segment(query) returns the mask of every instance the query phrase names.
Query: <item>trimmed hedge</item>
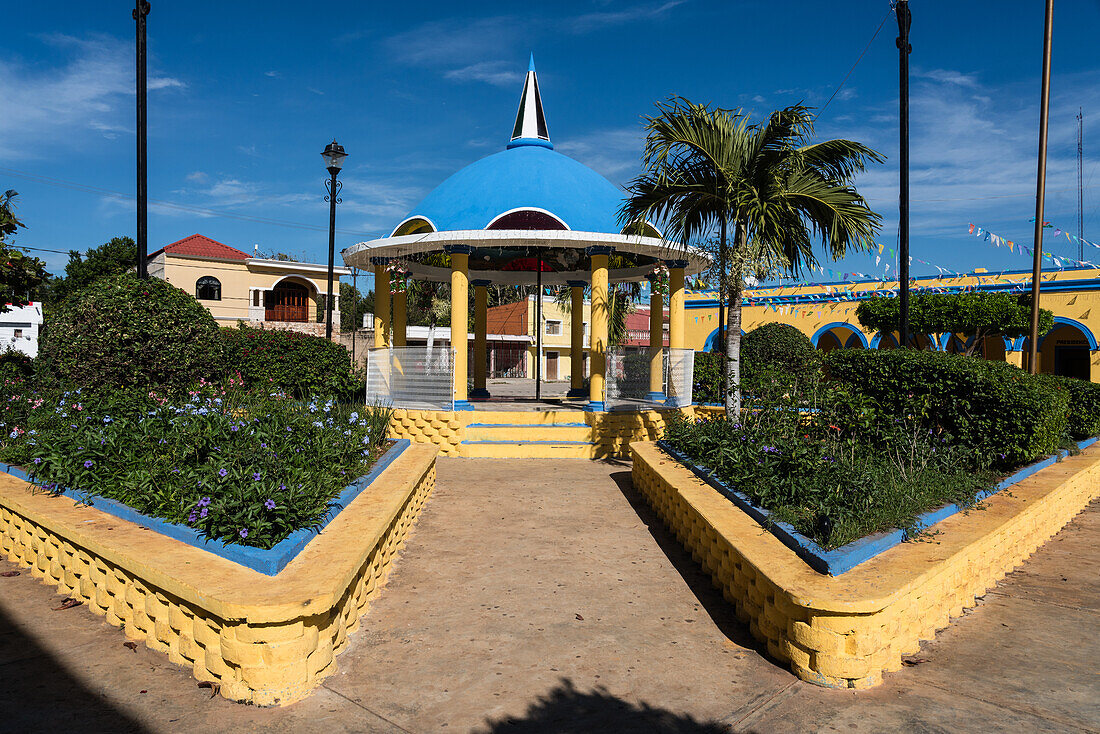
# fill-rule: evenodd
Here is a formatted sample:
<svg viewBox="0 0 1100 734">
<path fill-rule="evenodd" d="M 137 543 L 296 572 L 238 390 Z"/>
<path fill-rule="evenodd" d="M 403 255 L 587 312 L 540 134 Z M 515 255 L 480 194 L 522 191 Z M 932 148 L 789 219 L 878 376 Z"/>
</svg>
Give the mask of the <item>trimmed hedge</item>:
<svg viewBox="0 0 1100 734">
<path fill-rule="evenodd" d="M 352 375 L 350 354 L 343 345 L 323 338 L 286 330 L 251 328 L 242 323 L 237 327 L 222 330 L 230 371 L 237 371 L 249 386 L 269 386 L 285 390 L 297 396 L 329 395 L 344 398 L 362 397 L 362 383 Z"/>
<path fill-rule="evenodd" d="M 741 375 L 743 381 L 770 374 L 786 375 L 801 383 L 819 379 L 822 362 L 821 354 L 806 335 L 793 326 L 775 322 L 763 324 L 742 336 L 741 345 Z M 717 404 L 722 403 L 721 390 L 724 361 L 722 352 L 696 352 L 694 359 L 693 402 Z"/>
<path fill-rule="evenodd" d="M 219 376 L 224 372 L 223 343 L 218 325 L 207 309 L 190 294 L 158 278 L 143 280 L 128 273 L 97 280 L 66 298 L 46 324 L 37 361 L 39 372 L 65 384 L 97 391 L 108 391 L 125 387 L 187 389 L 202 377 Z"/>
<path fill-rule="evenodd" d="M 1066 433 L 1070 394 L 1064 386 L 1053 380 L 1035 377 L 1009 364 L 944 353 L 909 350 L 832 350 L 825 358 L 826 372 L 829 378 L 849 385 L 873 399 L 886 414 L 904 418 L 911 416 L 922 426 L 943 428 L 961 442 L 974 448 L 992 467 L 1005 468 L 1027 463 L 1055 452 Z"/>
<path fill-rule="evenodd" d="M 1100 435 L 1100 385 L 1090 381 L 1067 377 L 1049 377 L 1068 393 L 1067 429 L 1071 437 L 1078 440 Z"/>
<path fill-rule="evenodd" d="M 762 325 L 746 333 L 741 340 L 741 356 L 744 374 L 751 377 L 767 371 L 787 375 L 799 381 L 817 376 L 822 364 L 821 352 L 816 349 L 809 337 L 795 327 L 785 323 L 771 322 Z"/>
</svg>

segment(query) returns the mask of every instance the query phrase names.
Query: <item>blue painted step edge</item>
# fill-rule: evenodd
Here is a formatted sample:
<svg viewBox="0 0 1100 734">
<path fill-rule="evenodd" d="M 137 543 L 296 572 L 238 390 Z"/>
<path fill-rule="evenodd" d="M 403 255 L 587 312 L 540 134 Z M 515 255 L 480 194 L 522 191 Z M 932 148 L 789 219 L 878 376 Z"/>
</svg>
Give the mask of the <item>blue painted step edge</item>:
<svg viewBox="0 0 1100 734">
<path fill-rule="evenodd" d="M 460 443 L 468 445 L 479 444 L 504 445 L 530 445 L 534 444 L 553 445 L 581 445 L 588 446 L 595 445 L 589 441 L 553 440 L 537 440 L 533 441 L 517 440 L 465 440 Z"/>
<path fill-rule="evenodd" d="M 658 446 L 708 484 L 729 498 L 732 502 L 774 535 L 818 572 L 837 576 L 876 556 L 906 540 L 906 531 L 899 529 L 873 534 L 832 550 L 826 550 L 796 530 L 788 523 L 772 520 L 769 511 L 754 504 L 746 495 L 727 485 L 713 475 L 712 470 L 694 463 L 688 457 L 673 449 L 665 441 L 657 441 Z M 980 493 L 975 497 L 979 501 L 1017 483 L 1067 456 L 1069 452 L 1059 451 L 1057 455 L 1039 461 L 1025 467 L 999 483 L 991 490 Z M 918 516 L 916 523 L 917 531 L 924 530 L 964 509 L 956 504 L 951 504 Z M 1083 450 L 1098 441 L 1096 437 L 1077 442 L 1078 448 Z"/>
<path fill-rule="evenodd" d="M 308 543 L 317 535 L 376 478 L 412 444 L 408 438 L 392 441 L 394 445 L 382 455 L 369 472 L 345 487 L 332 502 L 332 510 L 320 530 L 313 528 L 298 529 L 270 549 L 264 549 L 233 544 L 220 545 L 189 526 L 170 522 L 145 515 L 122 503 L 92 494 L 63 489 L 59 492 L 81 503 L 119 518 L 139 525 L 269 576 L 276 575 L 305 548 Z M 20 467 L 0 463 L 0 470 L 25 481 L 35 484 Z"/>
</svg>

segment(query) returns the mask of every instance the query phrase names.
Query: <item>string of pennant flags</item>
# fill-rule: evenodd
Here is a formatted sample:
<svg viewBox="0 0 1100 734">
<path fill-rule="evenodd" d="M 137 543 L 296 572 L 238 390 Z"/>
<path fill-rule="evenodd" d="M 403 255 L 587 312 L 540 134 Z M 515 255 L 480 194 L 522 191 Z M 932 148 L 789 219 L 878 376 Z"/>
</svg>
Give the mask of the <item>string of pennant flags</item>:
<svg viewBox="0 0 1100 734">
<path fill-rule="evenodd" d="M 982 227 L 969 223 L 969 233 L 993 244 L 998 247 L 1007 247 L 1010 252 L 1020 251 L 1029 255 L 1035 254 L 1033 248 L 1022 243 L 1018 243 L 996 234 Z M 1048 260 L 1061 270 L 1067 267 L 1100 267 L 1096 263 L 1085 260 L 1079 260 L 1043 251 L 1041 257 Z M 1085 239 L 1072 235 L 1056 227 L 1053 234 L 1057 237 L 1064 235 L 1071 244 L 1086 244 L 1100 250 L 1100 245 Z M 1049 227 L 1049 223 L 1044 223 L 1044 227 Z M 1034 222 L 1034 217 L 1030 221 Z"/>
</svg>

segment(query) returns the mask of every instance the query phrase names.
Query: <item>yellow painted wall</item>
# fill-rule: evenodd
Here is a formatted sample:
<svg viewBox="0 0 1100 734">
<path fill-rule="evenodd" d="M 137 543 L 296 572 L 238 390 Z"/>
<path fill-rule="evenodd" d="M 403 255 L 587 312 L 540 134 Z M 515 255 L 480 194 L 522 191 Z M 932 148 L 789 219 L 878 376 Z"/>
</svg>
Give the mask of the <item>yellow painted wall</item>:
<svg viewBox="0 0 1100 734">
<path fill-rule="evenodd" d="M 898 282 L 879 281 L 828 287 L 817 285 L 793 286 L 748 290 L 746 298 L 785 296 L 827 295 L 829 301 L 771 306 L 745 305 L 742 320 L 745 332 L 770 321 L 789 324 L 811 337 L 828 324 L 842 322 L 850 326 L 829 329 L 843 345 L 855 330 L 863 335 L 869 345 L 876 334 L 860 328 L 856 314 L 861 294 L 872 295 L 875 290 L 897 289 Z M 1066 281 L 1079 281 L 1079 286 L 1069 290 L 1041 293 L 1041 307 L 1050 310 L 1056 316 L 1079 322 L 1095 335 L 1100 335 L 1100 268 L 1044 273 L 1043 287 Z M 708 338 L 718 327 L 718 309 L 716 305 L 702 305 L 717 300 L 716 292 L 688 292 L 685 321 L 686 346 L 703 351 Z M 916 287 L 966 286 L 999 283 L 1018 283 L 1030 288 L 1030 275 L 971 274 L 961 277 L 917 280 Z M 1042 343 L 1041 372 L 1054 372 L 1055 346 L 1087 345 L 1077 329 L 1058 325 Z M 1100 381 L 1100 349 L 1089 354 L 1089 369 L 1092 381 Z M 1003 345 L 993 344 L 987 347 L 986 358 L 1013 361 L 1011 350 L 1006 358 Z M 854 300 L 841 300 L 840 295 L 855 296 Z"/>
<path fill-rule="evenodd" d="M 543 322 L 556 320 L 561 322 L 561 334 L 555 335 L 543 334 L 543 356 L 549 351 L 558 351 L 558 365 L 557 380 L 569 380 L 571 376 L 571 357 L 570 312 L 552 300 L 543 300 Z M 536 345 L 533 340 L 527 350 L 527 375 L 533 379 L 535 373 Z M 527 319 L 527 333 L 535 340 L 535 305 L 532 299 L 529 303 Z M 591 334 L 590 302 L 585 300 L 583 306 L 583 321 L 587 335 Z M 586 337 L 582 342 L 584 349 L 587 353 L 589 339 Z M 546 379 L 545 369 L 542 378 Z"/>
<path fill-rule="evenodd" d="M 169 253 L 161 253 L 150 264 L 150 275 L 161 278 L 195 296 L 197 279 L 206 276 L 213 276 L 221 282 L 221 301 L 199 300 L 218 321 L 249 320 L 253 289 L 270 290 L 279 282 L 287 278 L 307 288 L 313 305 L 310 310 L 310 321 L 314 321 L 320 293 L 327 293 L 327 274 L 303 268 L 299 270 L 288 269 L 285 262 L 277 266 L 265 266 L 263 262 L 234 260 L 218 260 L 207 258 L 185 257 Z"/>
</svg>

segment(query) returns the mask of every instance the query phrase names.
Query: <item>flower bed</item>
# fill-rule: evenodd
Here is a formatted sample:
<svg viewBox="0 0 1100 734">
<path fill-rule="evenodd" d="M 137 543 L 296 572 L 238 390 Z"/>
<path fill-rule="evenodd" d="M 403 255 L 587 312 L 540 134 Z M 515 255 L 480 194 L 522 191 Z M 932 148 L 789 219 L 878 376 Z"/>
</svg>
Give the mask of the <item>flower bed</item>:
<svg viewBox="0 0 1100 734">
<path fill-rule="evenodd" d="M 99 498 L 116 501 L 144 515 L 185 526 L 207 540 L 270 549 L 301 529 L 320 529 L 336 507 L 337 497 L 351 481 L 365 475 L 388 448 L 385 432 L 389 411 L 369 407 L 356 410 L 329 402 L 297 401 L 282 393 L 247 390 L 235 379 L 223 387 L 204 382 L 180 399 L 152 392 L 117 391 L 101 396 L 79 390 L 41 393 L 15 390 L 4 404 L 2 426 L 7 436 L 0 448 L 0 461 L 25 468 L 32 482 L 52 492 L 68 491 L 93 504 Z"/>
</svg>

